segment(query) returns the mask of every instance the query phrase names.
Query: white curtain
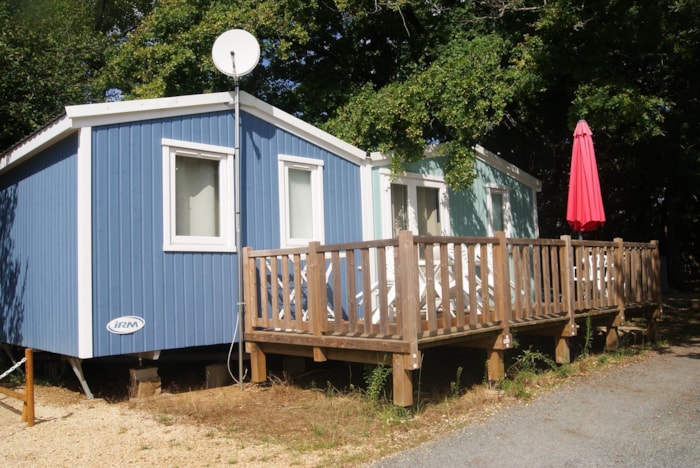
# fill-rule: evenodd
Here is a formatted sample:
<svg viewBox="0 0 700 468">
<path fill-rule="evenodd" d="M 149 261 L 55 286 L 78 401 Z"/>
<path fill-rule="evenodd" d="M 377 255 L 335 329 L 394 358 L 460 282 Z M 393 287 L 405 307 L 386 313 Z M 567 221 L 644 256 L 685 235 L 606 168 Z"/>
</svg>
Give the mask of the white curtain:
<svg viewBox="0 0 700 468">
<path fill-rule="evenodd" d="M 418 233 L 421 235 L 441 235 L 441 230 L 439 212 L 439 190 L 435 188 L 423 187 L 417 187 L 417 213 Z"/>
<path fill-rule="evenodd" d="M 181 156 L 176 156 L 176 178 L 175 182 L 176 202 L 176 236 L 201 236 L 216 237 L 220 235 L 219 226 L 219 161 Z"/>
<path fill-rule="evenodd" d="M 307 170 L 291 169 L 288 170 L 289 204 L 288 210 L 289 216 L 289 236 L 294 239 L 312 239 L 314 230 L 314 220 L 311 179 L 311 172 Z"/>
</svg>

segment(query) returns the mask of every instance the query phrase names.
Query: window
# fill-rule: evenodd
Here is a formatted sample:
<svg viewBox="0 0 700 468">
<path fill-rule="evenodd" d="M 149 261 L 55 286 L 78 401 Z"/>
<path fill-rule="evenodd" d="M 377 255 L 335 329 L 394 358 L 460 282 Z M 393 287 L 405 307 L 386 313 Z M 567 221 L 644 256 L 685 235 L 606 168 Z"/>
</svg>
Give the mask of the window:
<svg viewBox="0 0 700 468">
<path fill-rule="evenodd" d="M 163 213 L 164 251 L 213 251 L 230 252 L 235 251 L 234 212 L 234 149 L 230 148 L 167 139 L 163 139 Z"/>
<path fill-rule="evenodd" d="M 488 228 L 489 230 L 488 235 L 493 236 L 495 232 L 502 231 L 506 233 L 506 237 L 511 235 L 510 206 L 508 196 L 508 188 L 501 186 L 487 186 L 488 193 L 487 202 L 487 207 L 489 224 Z"/>
<path fill-rule="evenodd" d="M 383 237 L 397 237 L 400 230 L 410 230 L 419 235 L 448 235 L 449 226 L 443 226 L 443 220 L 447 219 L 447 190 L 443 181 L 437 177 L 414 175 L 403 176 L 393 181 L 390 172 L 382 170 L 380 173 L 385 187 L 383 198 L 384 213 L 390 213 L 390 222 L 384 222 Z"/>
<path fill-rule="evenodd" d="M 393 237 L 398 237 L 399 232 L 402 230 L 407 230 L 409 225 L 408 222 L 408 189 L 406 185 L 393 183 L 395 184 L 391 184 L 391 197 L 392 219 L 392 231 Z"/>
<path fill-rule="evenodd" d="M 324 242 L 323 164 L 322 160 L 283 155 L 279 155 L 280 217 L 280 240 L 283 247 L 306 245 L 311 241 Z"/>
<path fill-rule="evenodd" d="M 439 205 L 439 191 L 437 188 L 416 186 L 417 202 L 417 219 L 418 233 L 428 235 L 441 235 L 441 227 Z"/>
</svg>

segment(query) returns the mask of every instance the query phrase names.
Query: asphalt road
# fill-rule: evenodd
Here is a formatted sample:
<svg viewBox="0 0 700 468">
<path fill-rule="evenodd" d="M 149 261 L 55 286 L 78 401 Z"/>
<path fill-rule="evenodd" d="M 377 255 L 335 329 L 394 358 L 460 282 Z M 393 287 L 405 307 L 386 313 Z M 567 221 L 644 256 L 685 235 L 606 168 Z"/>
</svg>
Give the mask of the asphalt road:
<svg viewBox="0 0 700 468">
<path fill-rule="evenodd" d="M 642 362 L 586 379 L 546 394 L 528 403 L 510 407 L 498 413 L 483 423 L 471 426 L 393 457 L 382 460 L 373 465 L 377 467 L 446 467 L 459 466 L 504 467 L 606 467 L 610 466 L 649 467 L 700 467 L 700 339 L 681 346 L 674 346 L 665 354 L 656 355 Z"/>
</svg>

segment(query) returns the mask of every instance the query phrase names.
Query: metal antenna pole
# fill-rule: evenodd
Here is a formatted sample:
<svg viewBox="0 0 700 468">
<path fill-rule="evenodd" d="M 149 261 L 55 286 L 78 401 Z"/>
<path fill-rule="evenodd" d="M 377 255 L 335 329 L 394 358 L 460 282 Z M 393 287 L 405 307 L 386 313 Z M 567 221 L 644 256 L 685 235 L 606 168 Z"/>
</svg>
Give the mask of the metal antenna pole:
<svg viewBox="0 0 700 468">
<path fill-rule="evenodd" d="M 235 220 L 238 281 L 238 313 L 237 318 L 238 340 L 238 364 L 239 386 L 242 391 L 243 388 L 243 317 L 243 287 L 242 270 L 243 272 L 242 257 L 241 224 L 241 198 L 243 192 L 241 186 L 240 134 L 240 127 L 239 78 L 236 72 L 234 53 L 232 50 L 231 55 L 233 69 L 234 85 L 234 123 L 235 127 L 234 136 L 234 155 L 235 165 L 234 184 L 236 188 L 235 205 Z"/>
</svg>

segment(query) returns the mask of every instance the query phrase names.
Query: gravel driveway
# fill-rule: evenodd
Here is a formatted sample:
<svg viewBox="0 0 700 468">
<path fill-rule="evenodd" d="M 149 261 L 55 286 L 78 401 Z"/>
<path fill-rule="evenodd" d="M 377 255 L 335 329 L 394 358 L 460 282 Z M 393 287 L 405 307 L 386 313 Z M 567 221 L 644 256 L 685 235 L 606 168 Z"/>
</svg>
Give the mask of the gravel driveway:
<svg viewBox="0 0 700 468">
<path fill-rule="evenodd" d="M 696 337 L 679 346 L 674 345 L 664 353 L 639 363 L 558 389 L 526 404 L 506 408 L 481 424 L 472 426 L 393 457 L 379 461 L 375 467 L 495 466 L 544 467 L 579 466 L 590 467 L 617 466 L 652 467 L 700 467 L 700 338 Z"/>
</svg>

